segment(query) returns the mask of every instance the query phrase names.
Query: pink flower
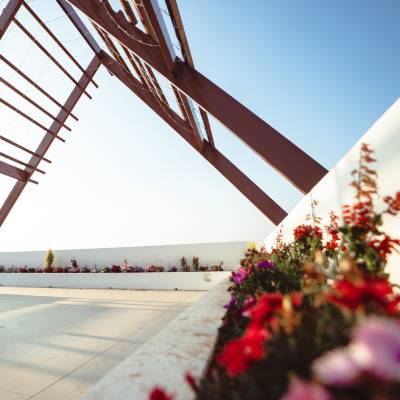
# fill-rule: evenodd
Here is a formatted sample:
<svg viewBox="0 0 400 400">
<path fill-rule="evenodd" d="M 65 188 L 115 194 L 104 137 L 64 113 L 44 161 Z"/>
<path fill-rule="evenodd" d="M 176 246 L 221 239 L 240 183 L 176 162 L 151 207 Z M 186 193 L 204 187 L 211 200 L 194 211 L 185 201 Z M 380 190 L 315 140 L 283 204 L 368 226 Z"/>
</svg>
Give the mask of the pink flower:
<svg viewBox="0 0 400 400">
<path fill-rule="evenodd" d="M 338 386 L 345 386 L 351 384 L 356 379 L 359 374 L 358 366 L 352 356 L 352 352 L 350 348 L 340 348 L 328 352 L 314 362 L 312 368 L 317 379 L 324 384 Z"/>
<path fill-rule="evenodd" d="M 317 384 L 313 383 L 308 383 L 301 380 L 297 378 L 293 378 L 291 382 L 289 388 L 287 392 L 281 400 L 331 400 L 332 398 L 330 394 L 321 386 Z"/>
<path fill-rule="evenodd" d="M 240 285 L 244 280 L 247 276 L 247 270 L 243 268 L 240 268 L 237 272 L 233 271 L 232 274 L 232 279 L 235 284 Z"/>
<path fill-rule="evenodd" d="M 356 328 L 353 333 L 354 339 L 363 350 L 363 357 L 357 360 L 361 368 L 380 379 L 400 382 L 400 321 L 375 317 L 371 317 Z"/>
<path fill-rule="evenodd" d="M 370 317 L 363 322 L 354 329 L 352 342 L 346 347 L 334 350 L 327 353 L 315 361 L 312 368 L 317 379 L 325 384 L 332 385 L 345 386 L 353 383 L 355 379 L 362 375 L 367 375 L 387 381 L 393 381 L 400 382 L 400 322 L 386 318 Z"/>
</svg>

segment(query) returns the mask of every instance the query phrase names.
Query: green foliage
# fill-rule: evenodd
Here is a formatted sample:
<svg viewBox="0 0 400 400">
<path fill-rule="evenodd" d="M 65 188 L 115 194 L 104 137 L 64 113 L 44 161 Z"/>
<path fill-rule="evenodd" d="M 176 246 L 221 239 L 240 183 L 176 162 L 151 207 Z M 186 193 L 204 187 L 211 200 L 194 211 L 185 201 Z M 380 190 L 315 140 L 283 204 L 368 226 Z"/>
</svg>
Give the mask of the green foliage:
<svg viewBox="0 0 400 400">
<path fill-rule="evenodd" d="M 52 250 L 50 249 L 49 249 L 46 254 L 45 259 L 45 267 L 47 268 L 51 268 L 54 262 L 54 254 Z"/>
<path fill-rule="evenodd" d="M 400 213 L 400 191 L 394 196 L 387 196 L 383 199 L 387 206 L 385 210 L 377 212 L 374 203 L 377 197 L 376 172 L 368 166 L 375 161 L 372 150 L 364 143 L 361 147 L 359 167 L 352 174 L 354 179 L 351 185 L 356 191 L 356 203 L 350 206 L 344 205 L 342 222 L 339 227 L 336 214 L 330 213 L 331 224 L 326 227 L 326 238 L 319 226 L 321 219 L 316 214 L 317 201 L 311 203 L 311 213 L 305 218 L 312 224 L 303 224 L 294 229 L 292 242 L 287 244 L 282 241 L 282 230 L 278 234 L 275 246 L 270 252 L 250 246 L 240 264 L 240 268 L 232 274 L 230 290 L 231 298 L 217 340 L 212 359 L 196 390 L 196 400 L 256 400 L 261 399 L 280 400 L 287 392 L 291 376 L 296 376 L 304 381 L 323 386 L 311 369 L 313 362 L 329 351 L 349 344 L 355 324 L 371 315 L 400 320 L 400 297 L 395 292 L 385 272 L 388 257 L 400 244 L 400 240 L 392 238 L 383 231 L 383 215 L 388 214 L 394 216 Z M 333 399 L 393 400 L 399 398 L 400 384 L 394 381 L 383 382 L 372 379 L 368 375 L 355 378 L 349 387 L 326 387 Z M 282 308 L 256 328 L 252 315 L 261 315 L 262 310 L 267 314 L 269 305 L 261 300 L 278 295 L 282 300 Z M 236 364 L 247 357 L 253 357 L 245 368 L 233 374 L 226 366 Z M 294 294 L 303 298 L 297 309 L 290 300 Z M 268 332 L 265 336 L 254 336 L 255 329 Z M 255 344 L 262 344 L 263 351 L 257 352 Z"/>
</svg>

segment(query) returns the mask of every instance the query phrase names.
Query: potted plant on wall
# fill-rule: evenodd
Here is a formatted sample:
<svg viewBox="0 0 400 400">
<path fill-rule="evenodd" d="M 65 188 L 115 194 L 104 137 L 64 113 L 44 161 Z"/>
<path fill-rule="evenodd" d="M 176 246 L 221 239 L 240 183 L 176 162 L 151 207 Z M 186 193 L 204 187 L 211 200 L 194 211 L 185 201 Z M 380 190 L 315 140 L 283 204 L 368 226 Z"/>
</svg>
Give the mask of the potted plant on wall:
<svg viewBox="0 0 400 400">
<path fill-rule="evenodd" d="M 181 267 L 181 271 L 184 272 L 190 272 L 191 268 L 188 264 L 186 259 L 187 258 L 183 257 L 180 259 Z"/>
<path fill-rule="evenodd" d="M 49 249 L 46 254 L 45 259 L 45 265 L 44 272 L 50 273 L 53 272 L 54 254 L 52 250 L 50 249 Z"/>
</svg>

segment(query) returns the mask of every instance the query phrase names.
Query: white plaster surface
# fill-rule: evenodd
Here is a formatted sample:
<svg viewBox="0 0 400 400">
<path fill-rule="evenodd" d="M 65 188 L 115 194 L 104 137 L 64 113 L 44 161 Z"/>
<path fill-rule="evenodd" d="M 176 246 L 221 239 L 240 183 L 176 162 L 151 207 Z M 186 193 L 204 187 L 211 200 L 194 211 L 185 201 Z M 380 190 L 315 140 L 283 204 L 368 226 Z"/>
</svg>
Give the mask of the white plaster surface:
<svg viewBox="0 0 400 400">
<path fill-rule="evenodd" d="M 0 400 L 77 400 L 88 388 L 92 386 L 124 359 L 143 344 L 190 305 L 203 296 L 204 292 L 107 290 L 8 288 L 2 287 L 0 291 Z"/>
<path fill-rule="evenodd" d="M 147 400 L 151 389 L 157 384 L 175 395 L 175 400 L 189 400 L 195 397 L 184 380 L 184 373 L 189 372 L 196 377 L 200 377 L 213 348 L 216 338 L 217 329 L 225 312 L 223 306 L 228 300 L 229 296 L 227 289 L 229 285 L 227 280 L 220 283 L 206 294 L 196 303 L 186 310 L 160 332 L 154 336 L 144 345 L 130 356 L 85 394 L 81 399 L 86 400 Z"/>
<path fill-rule="evenodd" d="M 74 256 L 81 266 L 86 265 L 91 266 L 96 265 L 100 266 L 113 264 L 122 265 L 125 259 L 132 265 L 145 266 L 151 264 L 158 264 L 166 266 L 180 266 L 180 257 L 185 256 L 190 265 L 193 256 L 200 257 L 200 265 L 209 265 L 216 264 L 220 261 L 224 261 L 223 269 L 233 269 L 237 266 L 247 247 L 248 242 L 244 241 L 229 242 L 185 244 L 158 246 L 146 246 L 128 247 L 85 249 L 79 249 L 53 250 L 55 255 L 55 265 L 70 265 L 70 261 Z M 9 266 L 24 266 L 35 267 L 43 264 L 47 249 L 40 251 L 10 252 L 0 252 L 0 265 Z"/>
<path fill-rule="evenodd" d="M 353 169 L 357 168 L 360 144 L 365 143 L 370 144 L 375 151 L 375 156 L 379 162 L 372 164 L 372 168 L 378 171 L 378 177 L 379 191 L 382 196 L 395 194 L 400 188 L 400 97 L 376 122 L 361 138 L 357 143 L 342 159 L 315 187 L 308 195 L 304 197 L 282 222 L 265 240 L 266 247 L 270 248 L 274 242 L 278 231 L 282 225 L 285 241 L 291 241 L 293 229 L 298 225 L 305 222 L 305 216 L 311 212 L 310 204 L 312 199 L 319 202 L 316 212 L 318 216 L 323 217 L 322 225 L 327 225 L 331 209 L 341 216 L 341 205 L 354 203 L 354 191 L 349 185 L 352 179 L 350 174 Z M 389 258 L 388 270 L 391 274 L 391 279 L 400 284 L 400 254 L 396 253 Z M 400 218 L 386 218 L 384 228 L 392 237 L 400 238 Z"/>
<path fill-rule="evenodd" d="M 222 280 L 230 275 L 230 271 L 216 271 L 214 272 L 183 272 L 141 273 L 0 273 L 0 286 L 58 288 L 75 288 L 98 289 L 106 288 L 121 289 L 160 290 L 209 290 Z"/>
</svg>

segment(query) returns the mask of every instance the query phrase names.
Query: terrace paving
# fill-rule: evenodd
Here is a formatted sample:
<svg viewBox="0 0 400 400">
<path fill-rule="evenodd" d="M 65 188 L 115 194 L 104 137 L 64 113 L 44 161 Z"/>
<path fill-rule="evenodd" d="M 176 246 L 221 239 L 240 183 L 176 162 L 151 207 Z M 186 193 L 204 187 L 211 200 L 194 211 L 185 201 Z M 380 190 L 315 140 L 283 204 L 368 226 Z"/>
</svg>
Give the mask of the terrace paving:
<svg viewBox="0 0 400 400">
<path fill-rule="evenodd" d="M 16 288 L 0 287 L 0 400 L 75 400 L 130 354 L 137 349 L 190 305 L 203 296 L 204 292 L 182 291 L 149 291 L 94 289 Z"/>
</svg>

